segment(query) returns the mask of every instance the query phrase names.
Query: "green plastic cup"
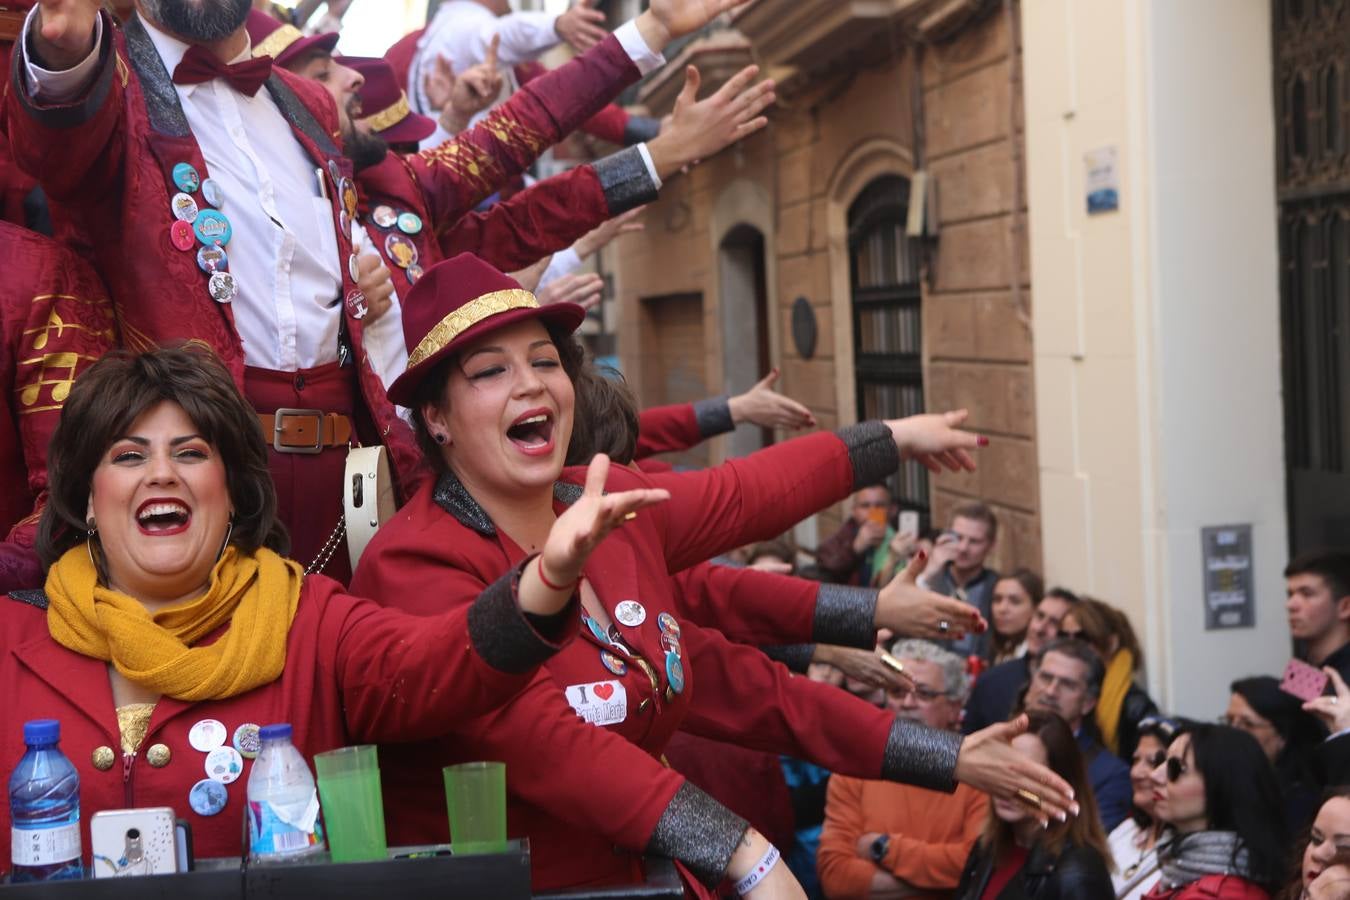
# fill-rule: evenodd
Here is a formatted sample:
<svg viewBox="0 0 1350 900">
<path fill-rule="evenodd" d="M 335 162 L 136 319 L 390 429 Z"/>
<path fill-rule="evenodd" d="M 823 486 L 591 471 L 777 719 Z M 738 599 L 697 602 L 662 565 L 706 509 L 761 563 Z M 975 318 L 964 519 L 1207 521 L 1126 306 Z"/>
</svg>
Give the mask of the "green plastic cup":
<svg viewBox="0 0 1350 900">
<path fill-rule="evenodd" d="M 376 746 L 362 745 L 329 751 L 315 756 L 318 786 L 331 857 L 334 862 L 349 862 L 386 859 L 387 852 L 383 805 Z"/>
<path fill-rule="evenodd" d="M 501 762 L 472 762 L 445 767 L 443 772 L 449 817 L 452 852 L 457 855 L 501 853 L 507 849 L 506 832 L 505 764 Z"/>
</svg>

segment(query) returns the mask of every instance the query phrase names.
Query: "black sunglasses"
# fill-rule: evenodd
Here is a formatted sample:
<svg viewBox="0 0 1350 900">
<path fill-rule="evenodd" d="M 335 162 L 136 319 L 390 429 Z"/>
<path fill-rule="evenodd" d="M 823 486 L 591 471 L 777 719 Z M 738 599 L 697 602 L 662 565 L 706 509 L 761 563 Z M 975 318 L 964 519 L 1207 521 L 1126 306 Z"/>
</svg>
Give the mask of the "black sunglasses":
<svg viewBox="0 0 1350 900">
<path fill-rule="evenodd" d="M 1169 782 L 1175 783 L 1184 774 L 1189 770 L 1189 767 L 1183 758 L 1170 756 L 1165 759 L 1167 778 Z"/>
</svg>

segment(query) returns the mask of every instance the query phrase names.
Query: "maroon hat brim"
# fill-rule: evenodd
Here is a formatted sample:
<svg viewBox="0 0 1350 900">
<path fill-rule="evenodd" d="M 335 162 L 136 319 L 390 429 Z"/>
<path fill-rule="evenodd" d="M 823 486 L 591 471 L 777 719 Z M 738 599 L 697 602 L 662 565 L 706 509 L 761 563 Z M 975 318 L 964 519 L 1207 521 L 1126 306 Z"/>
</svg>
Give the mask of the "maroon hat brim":
<svg viewBox="0 0 1350 900">
<path fill-rule="evenodd" d="M 437 125 L 436 121 L 428 117 L 411 112 L 390 128 L 377 132 L 380 138 L 391 144 L 419 143 L 436 131 Z"/>
<path fill-rule="evenodd" d="M 275 64 L 284 67 L 301 60 L 312 52 L 319 51 L 331 54 L 338 44 L 339 36 L 335 31 L 321 34 L 303 37 L 295 41 L 274 58 Z"/>
<path fill-rule="evenodd" d="M 391 402 L 409 408 L 420 384 L 441 362 L 475 339 L 522 321 L 537 319 L 546 324 L 556 324 L 573 333 L 586 317 L 586 310 L 578 304 L 564 302 L 538 307 L 523 307 L 492 315 L 466 329 L 437 351 L 406 370 L 388 387 L 387 395 Z M 416 348 L 408 348 L 410 354 Z"/>
</svg>

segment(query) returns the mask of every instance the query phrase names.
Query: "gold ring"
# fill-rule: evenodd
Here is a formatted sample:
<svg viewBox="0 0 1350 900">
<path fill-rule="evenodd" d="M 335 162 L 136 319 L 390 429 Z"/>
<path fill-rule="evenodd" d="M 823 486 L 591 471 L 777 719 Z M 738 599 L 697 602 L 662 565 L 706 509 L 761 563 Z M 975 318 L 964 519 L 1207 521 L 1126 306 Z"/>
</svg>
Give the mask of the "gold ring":
<svg viewBox="0 0 1350 900">
<path fill-rule="evenodd" d="M 633 511 L 628 513 L 624 517 L 624 521 L 629 521 L 633 520 L 637 518 L 637 511 Z"/>
<path fill-rule="evenodd" d="M 1023 789 L 1017 789 L 1016 794 L 1017 797 L 1037 809 L 1041 809 L 1043 805 L 1042 799 L 1036 794 L 1030 791 Z"/>
<path fill-rule="evenodd" d="M 908 676 L 907 675 L 904 665 L 896 658 L 892 654 L 883 651 L 880 658 L 884 665 L 892 669 L 899 674 Z"/>
</svg>

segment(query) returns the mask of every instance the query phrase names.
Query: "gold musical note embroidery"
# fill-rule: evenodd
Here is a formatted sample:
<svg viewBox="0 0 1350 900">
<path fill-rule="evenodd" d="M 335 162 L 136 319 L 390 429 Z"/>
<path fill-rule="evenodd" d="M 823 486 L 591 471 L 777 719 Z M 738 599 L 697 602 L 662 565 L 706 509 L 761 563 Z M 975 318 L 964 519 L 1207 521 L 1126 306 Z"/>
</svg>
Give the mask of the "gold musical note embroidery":
<svg viewBox="0 0 1350 900">
<path fill-rule="evenodd" d="M 45 325 L 23 331 L 24 336 L 34 335 L 31 350 L 40 351 L 47 347 L 53 330 L 58 341 L 67 330 L 89 333 L 99 338 L 111 341 L 115 335 L 111 327 L 99 328 L 76 322 L 67 322 L 63 319 L 53 303 Z M 83 303 L 98 310 L 100 319 L 110 326 L 112 317 L 105 300 L 95 301 L 82 301 L 70 295 L 44 295 L 33 298 L 34 305 L 59 300 L 66 300 Z"/>
<path fill-rule="evenodd" d="M 21 361 L 20 366 L 39 366 L 37 378 L 16 389 L 20 404 L 19 415 L 51 410 L 59 410 L 69 395 L 75 376 L 75 370 L 81 361 L 95 362 L 99 357 L 70 352 L 46 353 L 39 357 Z M 51 385 L 50 395 L 51 404 L 36 407 L 44 385 Z"/>
</svg>

